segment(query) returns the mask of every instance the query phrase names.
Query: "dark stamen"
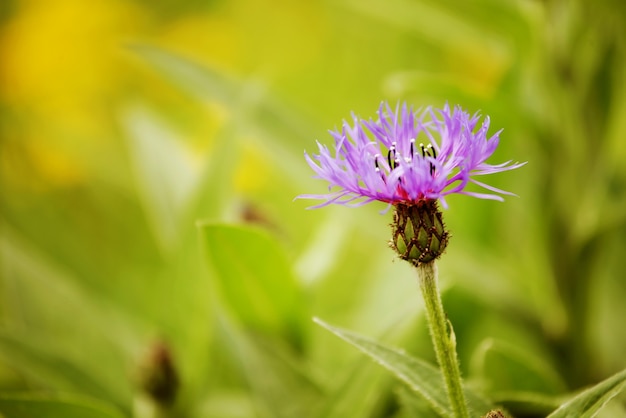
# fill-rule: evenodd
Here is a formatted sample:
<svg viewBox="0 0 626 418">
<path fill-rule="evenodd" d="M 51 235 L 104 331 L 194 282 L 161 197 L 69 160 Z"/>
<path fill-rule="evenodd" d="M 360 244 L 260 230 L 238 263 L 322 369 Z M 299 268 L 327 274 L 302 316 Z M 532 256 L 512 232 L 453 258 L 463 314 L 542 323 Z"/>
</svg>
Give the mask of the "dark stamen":
<svg viewBox="0 0 626 418">
<path fill-rule="evenodd" d="M 426 157 L 426 156 L 430 157 L 434 159 L 436 158 L 436 152 L 434 148 L 431 144 L 426 145 L 425 147 L 423 143 L 420 143 L 420 147 L 422 152 L 422 157 Z M 435 167 L 432 161 L 429 165 L 429 171 L 431 176 L 434 175 L 435 171 Z"/>
<path fill-rule="evenodd" d="M 398 166 L 396 156 L 396 151 L 395 146 L 391 145 L 393 146 L 389 149 L 387 157 L 390 169 L 392 170 L 396 168 Z"/>
<path fill-rule="evenodd" d="M 386 179 L 385 175 L 381 170 L 379 164 L 378 158 L 380 157 L 380 154 L 376 154 L 374 157 L 374 162 L 376 170 L 376 172 L 378 172 L 381 177 L 382 181 L 386 183 Z"/>
<path fill-rule="evenodd" d="M 437 154 L 436 153 L 435 148 L 430 145 L 431 150 L 433 159 L 435 159 L 437 158 Z M 430 172 L 431 176 L 433 176 L 435 172 L 435 167 L 433 163 L 431 163 L 430 166 Z"/>
</svg>

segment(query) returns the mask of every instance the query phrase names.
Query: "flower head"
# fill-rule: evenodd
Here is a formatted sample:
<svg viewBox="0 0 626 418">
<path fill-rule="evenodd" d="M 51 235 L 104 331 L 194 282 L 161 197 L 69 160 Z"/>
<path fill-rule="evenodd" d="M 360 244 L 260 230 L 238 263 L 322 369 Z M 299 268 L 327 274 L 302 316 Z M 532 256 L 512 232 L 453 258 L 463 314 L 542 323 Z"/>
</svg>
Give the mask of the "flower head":
<svg viewBox="0 0 626 418">
<path fill-rule="evenodd" d="M 326 201 L 314 207 L 321 207 L 332 203 L 348 205 L 359 205 L 374 201 L 380 201 L 395 205 L 416 205 L 429 201 L 439 201 L 446 207 L 445 196 L 453 193 L 464 194 L 484 199 L 503 200 L 501 195 L 512 194 L 485 184 L 475 179 L 480 176 L 518 168 L 524 164 L 507 162 L 493 166 L 485 162 L 497 148 L 500 130 L 488 138 L 487 133 L 490 123 L 489 117 L 485 117 L 479 126 L 480 114 L 472 116 L 458 106 L 451 110 L 447 104 L 441 109 L 429 108 L 416 112 L 405 104 L 393 111 L 389 105 L 383 102 L 379 108 L 377 120 L 365 120 L 353 115 L 353 124 L 344 121 L 342 129 L 330 132 L 335 142 L 333 151 L 318 142 L 319 154 L 310 155 L 305 152 L 305 158 L 319 178 L 328 181 L 330 194 L 301 195 L 300 198 L 321 199 Z M 465 190 L 469 182 L 481 187 L 487 191 L 482 193 Z"/>
</svg>

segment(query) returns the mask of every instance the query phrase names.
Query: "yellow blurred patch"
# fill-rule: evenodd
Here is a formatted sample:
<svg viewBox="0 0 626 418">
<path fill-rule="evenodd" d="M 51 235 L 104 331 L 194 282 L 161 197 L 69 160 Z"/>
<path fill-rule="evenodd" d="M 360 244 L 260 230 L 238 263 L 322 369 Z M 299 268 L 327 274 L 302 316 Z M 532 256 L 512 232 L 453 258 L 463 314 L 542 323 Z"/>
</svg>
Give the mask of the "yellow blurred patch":
<svg viewBox="0 0 626 418">
<path fill-rule="evenodd" d="M 117 81 L 117 54 L 128 36 L 136 31 L 140 18 L 131 3 L 111 0 L 47 0 L 43 1 L 28 1 L 23 4 L 20 13 L 5 27 L 0 52 L 3 61 L 2 80 L 4 95 L 8 100 L 20 103 L 28 102 L 64 108 L 79 104 L 82 98 L 97 95 L 104 95 Z"/>
<path fill-rule="evenodd" d="M 160 31 L 159 44 L 174 51 L 187 55 L 202 62 L 222 67 L 229 70 L 235 69 L 242 53 L 240 45 L 241 41 L 238 30 L 231 21 L 220 15 L 201 15 L 185 16 L 172 22 Z"/>
<path fill-rule="evenodd" d="M 250 193 L 261 190 L 266 184 L 269 178 L 271 170 L 267 162 L 270 159 L 264 157 L 262 150 L 245 141 L 240 154 L 240 159 L 234 180 L 235 189 L 239 192 L 244 193 Z"/>
<path fill-rule="evenodd" d="M 323 9 L 318 2 L 296 2 L 288 0 L 273 0 L 271 8 L 264 2 L 252 0 L 243 0 L 239 3 L 231 2 L 231 12 L 241 34 L 243 47 L 246 52 L 244 66 L 268 74 L 282 75 L 297 72 L 307 68 L 310 63 L 315 60 L 322 51 L 323 45 L 327 40 Z"/>
<path fill-rule="evenodd" d="M 126 66 L 121 53 L 127 39 L 141 27 L 141 16 L 131 3 L 113 0 L 26 0 L 19 3 L 16 13 L 0 32 L 0 98 L 11 110 L 12 118 L 7 119 L 4 133 L 13 144 L 3 143 L 0 153 L 10 155 L 11 162 L 2 166 L 6 181 L 13 181 L 15 187 L 35 189 L 76 183 L 86 174 L 76 153 L 67 153 L 68 141 L 112 137 L 113 128 L 110 105 L 126 77 Z"/>
<path fill-rule="evenodd" d="M 10 190 L 25 192 L 40 192 L 48 190 L 53 186 L 72 186 L 83 182 L 85 178 L 85 173 L 84 169 L 77 160 L 46 142 L 25 140 L 18 143 L 12 140 L 9 144 L 5 143 L 0 154 L 0 175 L 3 181 L 3 185 Z"/>
<path fill-rule="evenodd" d="M 46 147 L 45 143 L 34 144 L 30 143 L 27 150 L 32 160 L 39 171 L 40 177 L 46 179 L 54 184 L 60 184 L 67 185 L 79 183 L 84 179 L 84 171 L 77 161 L 70 156 L 55 148 L 50 147 Z"/>
<path fill-rule="evenodd" d="M 489 98 L 493 96 L 506 72 L 511 67 L 511 59 L 503 47 L 496 45 L 486 46 L 482 44 L 468 42 L 464 45 L 446 50 L 446 61 L 451 71 L 460 81 L 459 86 L 469 93 L 478 97 L 485 98 Z"/>
</svg>

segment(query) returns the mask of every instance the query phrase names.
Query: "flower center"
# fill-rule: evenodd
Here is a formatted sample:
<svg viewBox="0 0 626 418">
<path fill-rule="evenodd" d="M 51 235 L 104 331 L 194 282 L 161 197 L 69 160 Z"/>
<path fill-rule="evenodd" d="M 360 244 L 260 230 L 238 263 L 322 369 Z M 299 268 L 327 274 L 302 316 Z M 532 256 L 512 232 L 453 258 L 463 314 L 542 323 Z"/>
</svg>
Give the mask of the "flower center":
<svg viewBox="0 0 626 418">
<path fill-rule="evenodd" d="M 423 158 L 427 157 L 425 156 L 431 157 L 434 159 L 437 157 L 436 152 L 434 148 L 430 143 L 426 146 L 425 147 L 423 143 L 420 143 L 420 147 L 422 155 Z M 433 176 L 435 172 L 435 167 L 432 161 L 429 165 L 430 175 Z M 413 147 L 413 142 L 411 145 L 411 150 Z"/>
<path fill-rule="evenodd" d="M 396 142 L 393 141 L 387 152 L 387 161 L 390 173 L 400 165 L 400 158 L 403 158 L 398 151 Z M 438 157 L 435 150 L 431 143 L 425 145 L 421 142 L 418 147 L 421 152 L 421 158 L 431 157 L 432 158 Z M 419 157 L 415 149 L 415 139 L 410 139 L 410 145 L 409 152 L 407 157 L 403 157 L 406 163 L 411 163 L 416 155 Z M 376 172 L 380 173 L 382 178 L 386 183 L 386 175 L 381 170 L 379 159 L 382 155 L 377 153 L 374 157 L 374 163 Z M 429 165 L 429 172 L 432 177 L 435 173 L 435 167 L 432 161 Z"/>
</svg>

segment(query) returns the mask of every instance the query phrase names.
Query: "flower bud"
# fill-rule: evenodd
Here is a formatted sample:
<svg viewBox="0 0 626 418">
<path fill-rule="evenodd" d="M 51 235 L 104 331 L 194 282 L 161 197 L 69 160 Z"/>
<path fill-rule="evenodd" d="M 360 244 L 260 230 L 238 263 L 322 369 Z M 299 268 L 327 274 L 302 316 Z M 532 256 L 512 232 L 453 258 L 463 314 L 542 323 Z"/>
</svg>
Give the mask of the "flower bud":
<svg viewBox="0 0 626 418">
<path fill-rule="evenodd" d="M 411 262 L 415 266 L 435 260 L 444 252 L 448 242 L 449 235 L 444 226 L 441 213 L 438 208 L 436 200 L 424 200 L 413 205 L 399 204 L 395 205 L 394 219 L 392 225 L 392 236 L 391 247 L 397 252 L 401 259 Z"/>
</svg>

